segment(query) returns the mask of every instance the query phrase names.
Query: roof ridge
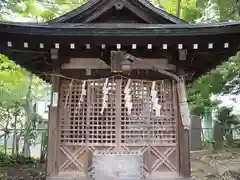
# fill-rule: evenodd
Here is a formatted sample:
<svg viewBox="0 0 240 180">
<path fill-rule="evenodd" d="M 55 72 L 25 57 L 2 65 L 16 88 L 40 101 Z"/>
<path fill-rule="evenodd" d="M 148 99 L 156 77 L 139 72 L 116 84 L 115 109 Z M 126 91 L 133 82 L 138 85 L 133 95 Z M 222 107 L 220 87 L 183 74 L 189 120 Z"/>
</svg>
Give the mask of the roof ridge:
<svg viewBox="0 0 240 180">
<path fill-rule="evenodd" d="M 113 1 L 111 0 L 88 0 L 87 2 L 80 6 L 65 14 L 47 22 L 48 23 L 56 23 L 61 22 L 65 20 L 67 20 L 73 17 L 86 11 L 95 5 L 99 3 L 109 1 Z M 149 9 L 153 12 L 165 18 L 171 22 L 178 24 L 183 24 L 187 23 L 187 22 L 167 12 L 162 8 L 158 8 L 148 0 L 135 0 L 144 6 Z M 121 1 L 123 0 L 118 0 Z"/>
</svg>

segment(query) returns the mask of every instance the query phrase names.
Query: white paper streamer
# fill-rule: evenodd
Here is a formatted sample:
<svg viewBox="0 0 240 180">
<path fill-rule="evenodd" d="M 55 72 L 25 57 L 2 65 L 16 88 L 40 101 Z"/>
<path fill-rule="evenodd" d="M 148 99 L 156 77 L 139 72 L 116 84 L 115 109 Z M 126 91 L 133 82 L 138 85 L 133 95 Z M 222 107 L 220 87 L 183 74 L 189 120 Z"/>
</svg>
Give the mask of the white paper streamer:
<svg viewBox="0 0 240 180">
<path fill-rule="evenodd" d="M 84 96 L 86 96 L 86 80 L 84 80 L 82 86 L 81 87 L 81 91 L 79 87 L 79 89 L 81 92 L 81 93 L 78 104 L 77 108 L 75 109 L 75 113 L 77 113 L 81 106 L 81 102 L 85 101 L 84 100 Z"/>
<path fill-rule="evenodd" d="M 156 86 L 156 82 L 154 81 L 152 82 L 151 93 L 151 100 L 153 104 L 153 110 L 155 110 L 155 114 L 157 117 L 161 117 L 160 116 L 161 105 L 159 103 L 158 105 L 159 98 L 157 96 L 157 91 L 155 90 Z"/>
<path fill-rule="evenodd" d="M 130 115 L 133 107 L 132 98 L 130 94 L 131 90 L 130 88 L 131 80 L 132 79 L 128 79 L 128 81 L 124 89 L 125 98 L 124 96 L 125 104 L 125 106 L 128 110 L 128 115 Z"/>
<path fill-rule="evenodd" d="M 84 100 L 84 96 L 86 96 L 86 80 L 84 80 L 82 86 L 80 100 L 80 102 L 83 102 Z"/>
<path fill-rule="evenodd" d="M 102 108 L 100 114 L 103 115 L 104 111 L 107 107 L 108 97 L 109 88 L 107 87 L 108 85 L 108 77 L 107 79 L 106 77 L 105 82 L 103 86 L 103 93 L 102 104 Z"/>
<path fill-rule="evenodd" d="M 180 107 L 180 112 L 182 123 L 184 127 L 184 129 L 188 129 L 189 130 L 191 126 L 190 112 L 189 109 L 187 100 L 186 93 L 185 83 L 183 79 L 181 79 L 178 83 L 178 89 L 177 87 L 178 92 Z"/>
</svg>

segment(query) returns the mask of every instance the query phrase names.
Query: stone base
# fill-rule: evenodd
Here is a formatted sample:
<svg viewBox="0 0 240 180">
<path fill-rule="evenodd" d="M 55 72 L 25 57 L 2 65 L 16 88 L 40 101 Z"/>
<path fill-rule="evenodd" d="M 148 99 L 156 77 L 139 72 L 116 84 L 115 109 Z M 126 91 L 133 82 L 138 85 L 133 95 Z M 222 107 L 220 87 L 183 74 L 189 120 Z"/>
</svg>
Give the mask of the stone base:
<svg viewBox="0 0 240 180">
<path fill-rule="evenodd" d="M 72 172 L 70 173 L 62 173 L 57 176 L 50 176 L 52 177 L 48 176 L 46 180 L 92 180 L 92 178 L 90 177 L 86 177 L 81 173 L 76 173 Z M 191 178 L 187 178 L 175 177 L 163 177 L 161 178 L 157 177 L 159 178 L 153 177 L 148 177 L 145 179 L 143 180 L 191 180 Z"/>
<path fill-rule="evenodd" d="M 90 178 L 79 177 L 73 178 L 69 177 L 55 176 L 53 177 L 47 177 L 47 179 L 45 180 L 93 180 Z M 191 180 L 191 178 L 167 178 L 169 179 L 164 178 L 158 179 L 160 178 L 149 178 L 145 180 Z"/>
<path fill-rule="evenodd" d="M 69 172 L 65 172 L 67 173 L 60 173 L 59 175 L 53 176 L 49 176 L 45 179 L 48 180 L 91 180 L 91 178 L 85 177 L 86 176 L 81 173 Z"/>
</svg>

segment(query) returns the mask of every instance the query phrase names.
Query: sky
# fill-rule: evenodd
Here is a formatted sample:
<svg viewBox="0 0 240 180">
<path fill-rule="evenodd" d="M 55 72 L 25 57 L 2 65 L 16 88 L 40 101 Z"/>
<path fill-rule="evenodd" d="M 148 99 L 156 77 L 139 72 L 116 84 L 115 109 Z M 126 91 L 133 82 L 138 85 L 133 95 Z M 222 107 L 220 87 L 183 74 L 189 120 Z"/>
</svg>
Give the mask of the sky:
<svg viewBox="0 0 240 180">
<path fill-rule="evenodd" d="M 226 95 L 222 96 L 216 96 L 212 98 L 216 99 L 215 98 L 222 101 L 221 106 L 233 107 L 233 114 L 239 114 L 240 116 L 240 95 Z"/>
</svg>

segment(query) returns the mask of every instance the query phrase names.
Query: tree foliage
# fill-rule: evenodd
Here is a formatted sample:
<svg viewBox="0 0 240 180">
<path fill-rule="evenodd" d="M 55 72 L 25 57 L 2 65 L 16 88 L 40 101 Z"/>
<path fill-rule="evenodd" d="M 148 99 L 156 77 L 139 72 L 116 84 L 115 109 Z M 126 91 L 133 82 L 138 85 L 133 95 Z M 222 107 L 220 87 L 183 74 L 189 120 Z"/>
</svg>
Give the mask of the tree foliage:
<svg viewBox="0 0 240 180">
<path fill-rule="evenodd" d="M 12 105 L 8 103 L 11 103 L 13 104 L 22 100 L 27 90 L 25 85 L 27 81 L 25 72 L 21 67 L 17 65 L 12 61 L 9 60 L 6 56 L 0 55 L 0 100 L 1 104 L 6 104 L 7 102 L 10 106 Z"/>
<path fill-rule="evenodd" d="M 69 11 L 75 8 L 88 1 L 86 0 L 70 0 L 72 1 L 66 0 L 9 0 L 7 1 L 5 0 L 1 3 L 0 1 L 0 9 L 2 9 L 2 12 L 0 17 L 5 18 L 5 20 L 11 20 L 13 16 L 19 17 L 25 20 L 33 22 L 39 22 L 48 21 Z"/>
<path fill-rule="evenodd" d="M 220 102 L 212 99 L 213 95 L 240 94 L 240 55 L 238 54 L 232 57 L 227 61 L 210 72 L 202 76 L 196 80 L 188 86 L 188 98 L 190 105 L 191 112 L 192 114 L 201 116 L 203 114 L 205 107 L 212 107 L 213 109 L 218 106 Z M 176 15 L 179 7 L 179 1 L 180 3 L 180 17 L 186 21 L 193 23 L 214 23 L 224 21 L 232 21 L 240 19 L 240 1 L 236 0 L 170 0 L 152 0 L 152 2 L 163 8 L 173 15 Z"/>
<path fill-rule="evenodd" d="M 178 8 L 180 8 L 180 18 L 181 18 L 189 22 L 192 22 L 200 17 L 200 9 L 197 8 L 197 0 L 152 0 L 153 3 L 158 5 L 159 6 L 163 8 L 168 12 L 176 16 L 177 14 Z M 180 5 L 180 6 L 177 5 L 181 4 Z"/>
</svg>

